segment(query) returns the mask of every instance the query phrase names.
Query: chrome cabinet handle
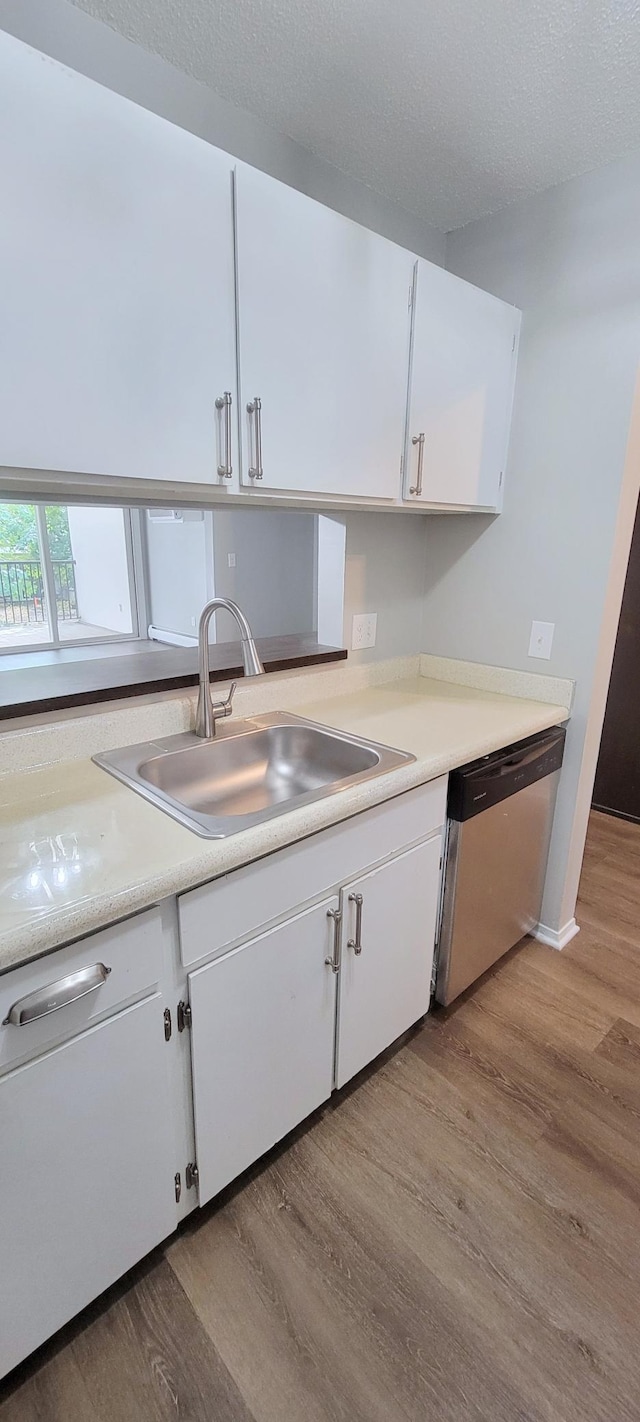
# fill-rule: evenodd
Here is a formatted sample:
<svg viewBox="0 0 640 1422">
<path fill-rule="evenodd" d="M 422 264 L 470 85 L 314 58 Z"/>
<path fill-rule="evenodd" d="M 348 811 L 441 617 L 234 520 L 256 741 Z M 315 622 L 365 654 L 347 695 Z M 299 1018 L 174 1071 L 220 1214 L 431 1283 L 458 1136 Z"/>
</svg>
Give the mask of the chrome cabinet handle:
<svg viewBox="0 0 640 1422">
<path fill-rule="evenodd" d="M 255 463 L 249 466 L 248 473 L 250 478 L 262 481 L 263 475 L 262 451 L 261 410 L 261 400 L 258 396 L 247 404 L 247 412 L 253 420 L 253 451 Z"/>
<path fill-rule="evenodd" d="M 360 955 L 362 951 L 362 924 L 363 896 L 359 893 L 348 895 L 349 901 L 356 905 L 356 915 L 355 938 L 348 940 L 347 946 L 352 949 L 356 955 Z"/>
<path fill-rule="evenodd" d="M 215 402 L 216 411 L 221 412 L 222 438 L 222 462 L 217 465 L 218 477 L 230 479 L 232 475 L 231 422 L 231 413 L 232 397 L 230 391 L 225 391 L 222 397 L 218 397 Z"/>
<path fill-rule="evenodd" d="M 333 955 L 325 958 L 325 964 L 331 967 L 333 973 L 339 973 L 341 962 L 341 927 L 342 913 L 340 909 L 327 910 L 327 918 L 333 921 Z"/>
<path fill-rule="evenodd" d="M 410 494 L 420 496 L 422 493 L 423 469 L 425 435 L 422 431 L 419 435 L 412 437 L 412 446 L 418 445 L 418 459 L 417 480 L 415 486 L 410 487 Z"/>
<path fill-rule="evenodd" d="M 2 1025 L 25 1025 L 57 1011 L 102 986 L 112 969 L 99 962 L 92 966 L 83 968 L 25 996 L 14 1003 Z"/>
</svg>

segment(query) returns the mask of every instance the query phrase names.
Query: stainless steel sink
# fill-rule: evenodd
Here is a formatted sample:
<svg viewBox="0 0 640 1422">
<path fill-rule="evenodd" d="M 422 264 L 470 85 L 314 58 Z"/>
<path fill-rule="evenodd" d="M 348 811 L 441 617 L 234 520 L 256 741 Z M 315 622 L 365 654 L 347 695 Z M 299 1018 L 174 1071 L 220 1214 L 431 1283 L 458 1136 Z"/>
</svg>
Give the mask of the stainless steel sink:
<svg viewBox="0 0 640 1422">
<path fill-rule="evenodd" d="M 284 713 L 273 713 L 246 721 L 238 721 L 219 731 L 214 739 L 204 740 L 188 733 L 95 756 L 95 762 L 201 836 L 223 838 L 411 762 L 415 757 Z"/>
</svg>

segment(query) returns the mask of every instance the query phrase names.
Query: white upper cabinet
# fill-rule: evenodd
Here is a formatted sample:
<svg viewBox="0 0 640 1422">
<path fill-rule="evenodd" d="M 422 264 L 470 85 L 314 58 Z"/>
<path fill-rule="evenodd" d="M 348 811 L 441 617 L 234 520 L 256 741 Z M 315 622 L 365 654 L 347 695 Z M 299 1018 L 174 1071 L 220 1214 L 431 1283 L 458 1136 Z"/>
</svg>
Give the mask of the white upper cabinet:
<svg viewBox="0 0 640 1422">
<path fill-rule="evenodd" d="M 516 365 L 520 311 L 446 271 L 420 259 L 417 264 L 407 449 L 405 463 L 404 496 L 409 502 L 500 509 L 502 490 L 508 443 Z"/>
<path fill-rule="evenodd" d="M 229 484 L 216 470 L 227 461 L 222 435 L 225 410 L 216 411 L 216 399 L 235 389 L 235 335 L 231 159 L 203 141 L 2 33 L 0 39 L 0 464 L 108 475 Z"/>
<path fill-rule="evenodd" d="M 409 295 L 414 259 L 407 251 L 264 174 L 240 165 L 237 174 L 237 221 L 241 404 L 244 449 L 241 480 L 246 487 L 398 501 L 405 412 L 410 320 Z"/>
</svg>

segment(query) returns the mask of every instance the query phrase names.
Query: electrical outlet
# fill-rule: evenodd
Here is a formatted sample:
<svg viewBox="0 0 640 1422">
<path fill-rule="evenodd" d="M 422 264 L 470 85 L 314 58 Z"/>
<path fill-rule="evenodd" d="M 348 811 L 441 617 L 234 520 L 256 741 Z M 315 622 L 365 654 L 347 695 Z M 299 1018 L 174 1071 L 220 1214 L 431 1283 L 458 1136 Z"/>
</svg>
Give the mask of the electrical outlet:
<svg viewBox="0 0 640 1422">
<path fill-rule="evenodd" d="M 228 555 L 228 567 L 231 569 L 236 567 L 236 556 L 234 552 L 230 552 Z"/>
<path fill-rule="evenodd" d="M 532 621 L 531 632 L 528 654 L 529 656 L 544 659 L 550 659 L 555 628 L 555 624 L 547 622 Z"/>
<path fill-rule="evenodd" d="M 377 627 L 377 613 L 363 613 L 353 615 L 352 628 L 352 650 L 359 650 L 375 646 Z"/>
</svg>

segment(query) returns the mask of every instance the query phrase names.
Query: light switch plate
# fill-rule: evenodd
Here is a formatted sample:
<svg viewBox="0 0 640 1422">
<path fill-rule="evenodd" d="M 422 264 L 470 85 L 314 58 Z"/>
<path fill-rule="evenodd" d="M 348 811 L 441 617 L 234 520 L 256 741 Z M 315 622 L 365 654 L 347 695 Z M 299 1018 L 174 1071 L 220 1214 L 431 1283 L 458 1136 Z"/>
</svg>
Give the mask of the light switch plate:
<svg viewBox="0 0 640 1422">
<path fill-rule="evenodd" d="M 555 628 L 555 624 L 547 622 L 532 621 L 528 656 L 543 659 L 550 659 Z"/>
<path fill-rule="evenodd" d="M 362 613 L 353 615 L 352 628 L 352 650 L 359 650 L 375 646 L 377 627 L 377 613 Z"/>
</svg>

